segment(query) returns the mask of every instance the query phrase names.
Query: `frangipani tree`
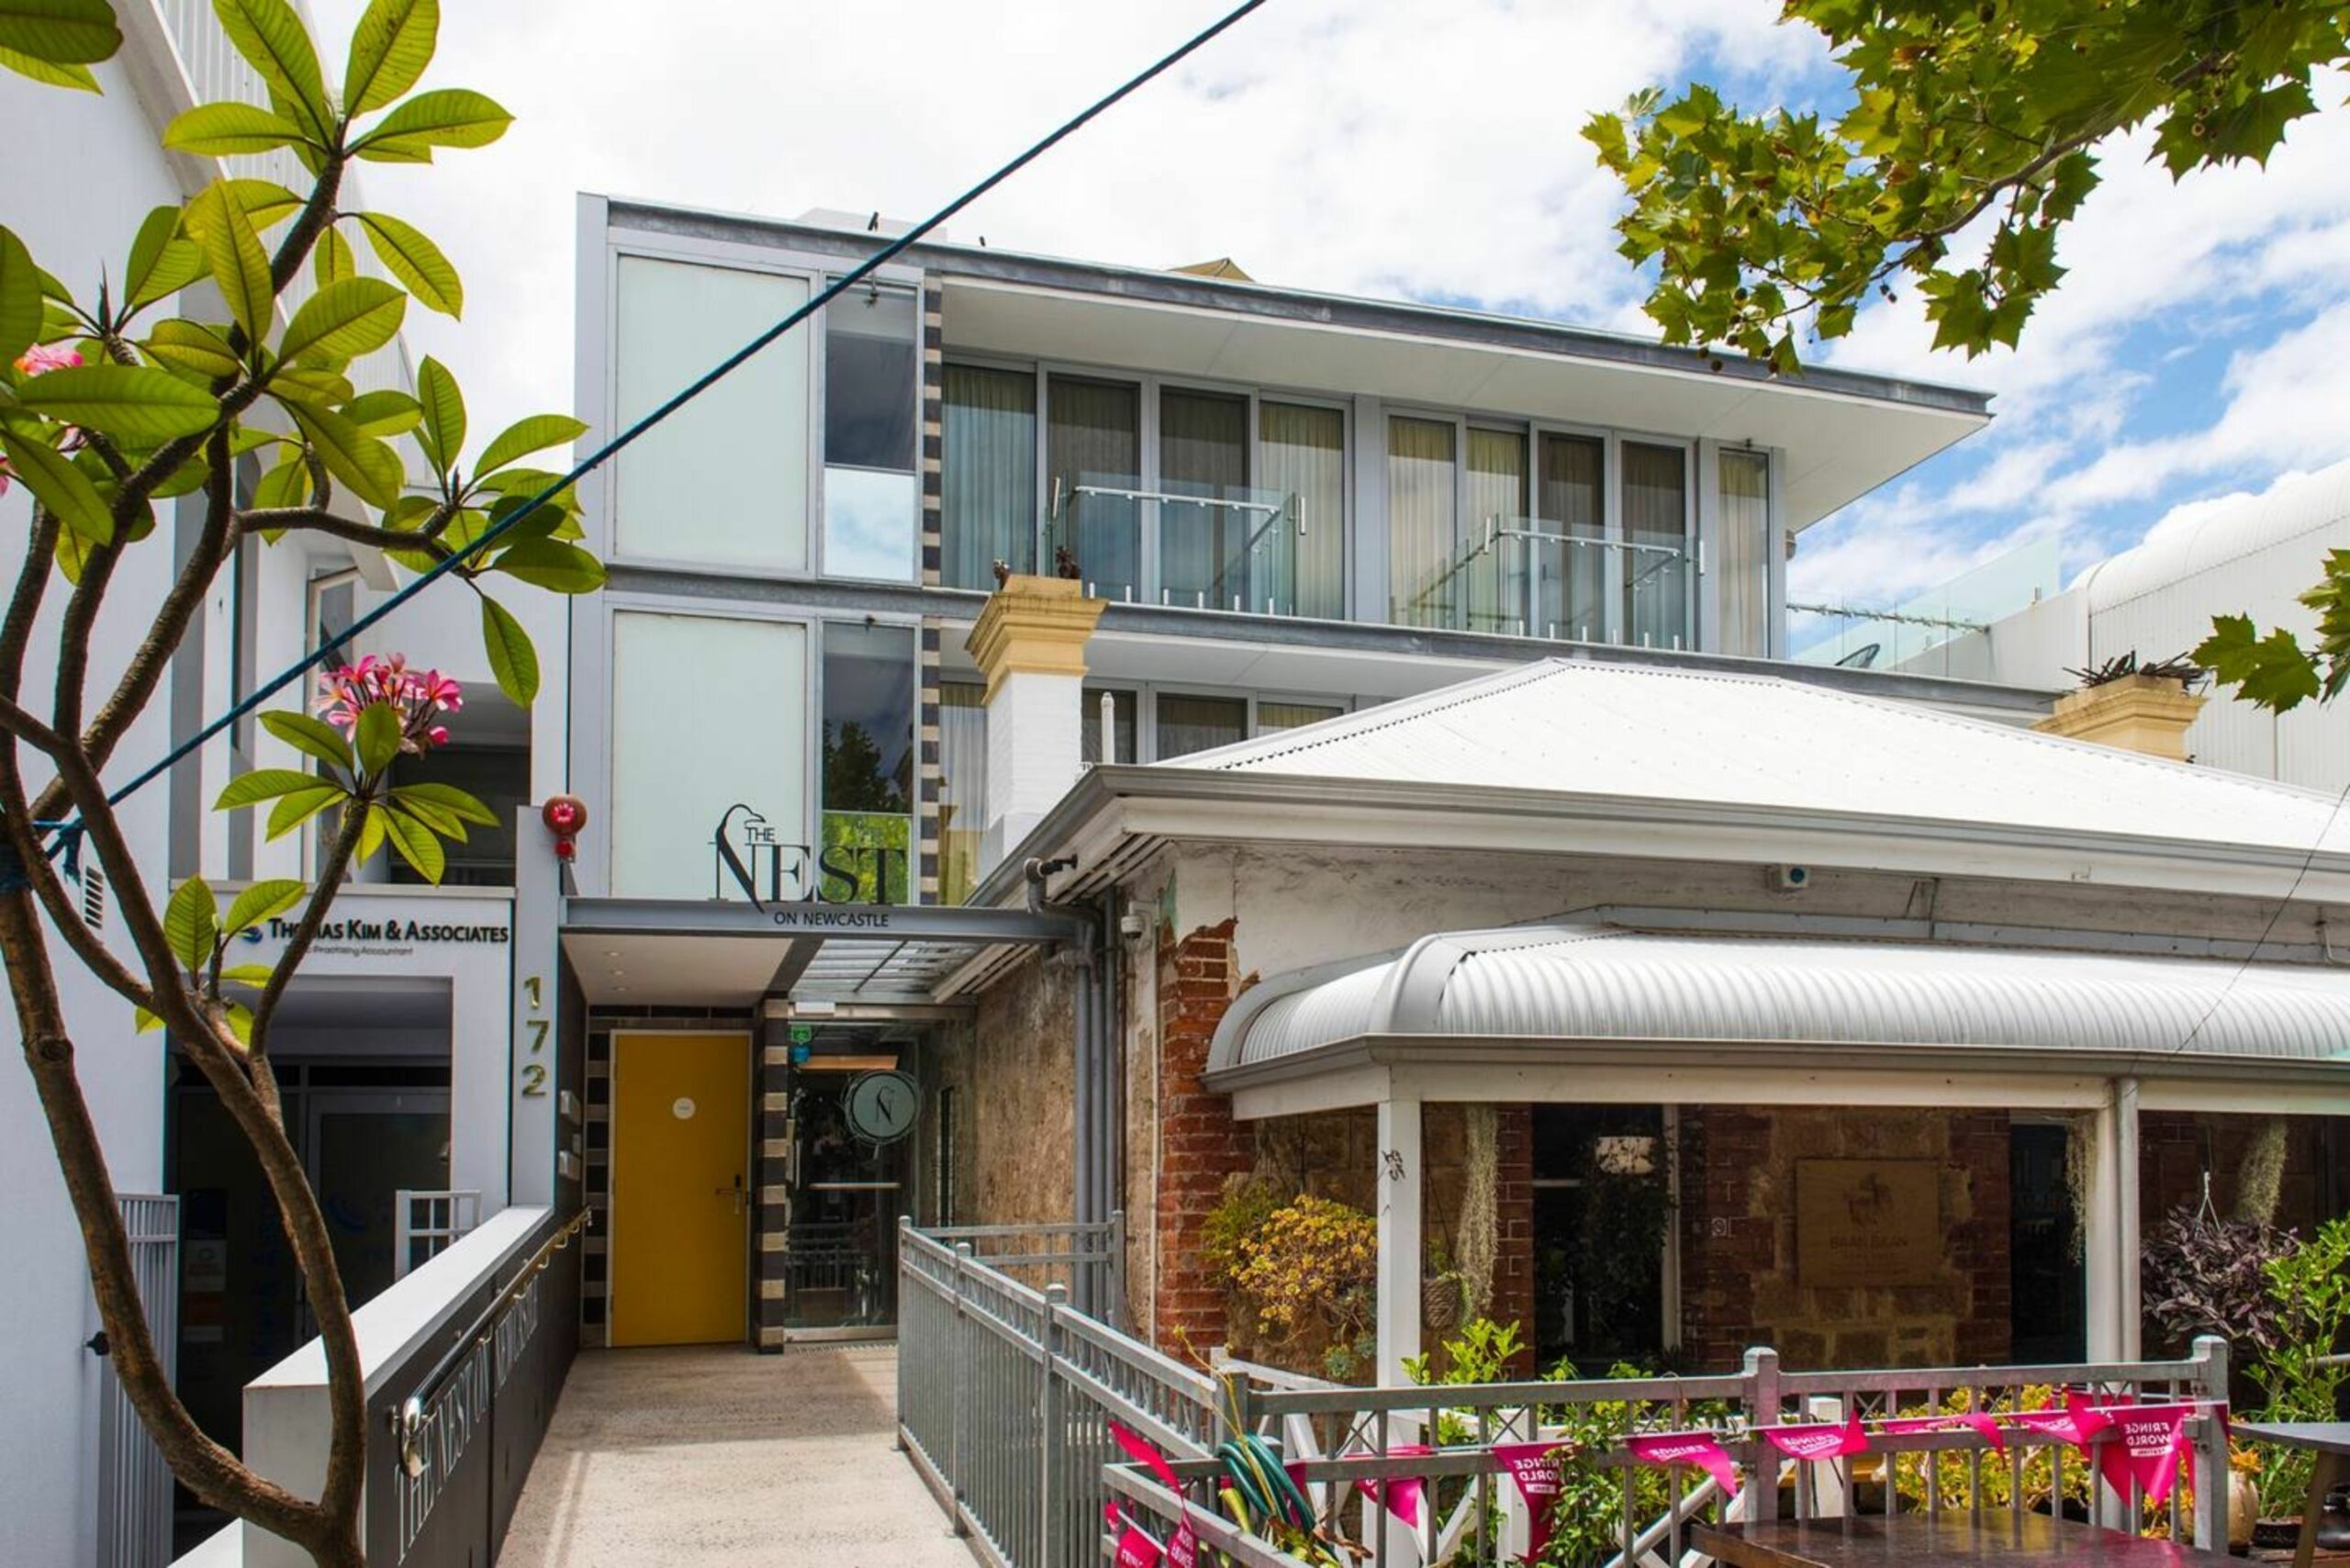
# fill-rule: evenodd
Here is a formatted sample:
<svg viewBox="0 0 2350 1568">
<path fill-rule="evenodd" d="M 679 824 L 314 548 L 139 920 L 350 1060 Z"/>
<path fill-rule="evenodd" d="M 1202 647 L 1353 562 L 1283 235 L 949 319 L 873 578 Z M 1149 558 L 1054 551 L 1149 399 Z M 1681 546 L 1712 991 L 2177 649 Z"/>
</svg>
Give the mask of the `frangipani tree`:
<svg viewBox="0 0 2350 1568">
<path fill-rule="evenodd" d="M 217 799 L 217 810 L 267 810 L 270 837 L 319 823 L 317 881 L 265 880 L 241 890 L 226 909 L 200 879 L 156 890 L 118 819 L 118 748 L 153 700 L 198 607 L 244 541 L 323 533 L 451 577 L 478 597 L 488 663 L 508 697 L 527 707 L 540 685 L 536 655 L 520 621 L 495 597 L 520 585 L 571 595 L 595 590 L 604 571 L 577 543 L 576 502 L 554 475 L 526 461 L 585 429 L 560 414 L 522 420 L 468 458 L 466 409 L 454 376 L 428 357 L 408 392 L 354 388 L 352 363 L 392 341 L 411 304 L 456 316 L 464 299 L 459 274 L 433 241 L 396 217 L 354 208 L 344 180 L 354 162 L 418 163 L 498 140 L 509 117 L 478 92 L 416 88 L 435 51 L 438 0 L 374 0 L 356 27 L 337 95 L 300 17 L 285 0 L 213 0 L 221 28 L 266 88 L 270 105 L 207 103 L 178 118 L 162 138 L 167 148 L 207 158 L 289 151 L 308 185 L 229 176 L 147 217 L 103 277 L 62 279 L 42 269 L 17 235 L 0 227 L 0 477 L 31 493 L 30 537 L 0 616 L 0 947 L 28 1067 L 84 1240 L 95 1297 L 120 1383 L 175 1473 L 203 1500 L 298 1544 L 319 1564 L 355 1565 L 366 1433 L 360 1354 L 325 1222 L 285 1127 L 269 1049 L 272 1021 L 351 867 L 389 853 L 437 881 L 449 843 L 494 820 L 479 801 L 448 787 L 395 782 L 397 760 L 442 743 L 463 700 L 454 682 L 392 658 L 330 670 L 317 686 L 320 712 L 268 711 L 260 722 L 309 765 L 245 772 Z M 255 1473 L 199 1429 L 169 1384 L 140 1304 L 127 1243 L 83 1085 L 106 1060 L 77 1051 L 57 984 L 59 964 L 81 965 L 170 1039 L 218 1096 L 263 1171 L 325 1350 L 332 1427 L 321 1495 L 303 1498 Z M 59 88 L 97 91 L 90 67 L 120 46 L 118 23 L 105 0 L 0 0 L 0 64 Z M 135 552 L 172 554 L 154 509 L 181 497 L 201 516 L 179 567 L 143 575 L 167 583 L 142 637 L 94 678 L 92 632 Z M 119 954 L 81 922 L 67 887 L 74 857 L 94 858 L 111 882 L 129 951 Z M 273 966 L 227 964 L 231 939 L 264 921 L 290 918 L 291 937 Z M 28 690 L 27 658 L 37 640 L 54 644 L 56 678 L 46 695 Z M 180 309 L 208 281 L 220 309 Z M 359 271 L 363 246 L 390 279 Z"/>
</svg>

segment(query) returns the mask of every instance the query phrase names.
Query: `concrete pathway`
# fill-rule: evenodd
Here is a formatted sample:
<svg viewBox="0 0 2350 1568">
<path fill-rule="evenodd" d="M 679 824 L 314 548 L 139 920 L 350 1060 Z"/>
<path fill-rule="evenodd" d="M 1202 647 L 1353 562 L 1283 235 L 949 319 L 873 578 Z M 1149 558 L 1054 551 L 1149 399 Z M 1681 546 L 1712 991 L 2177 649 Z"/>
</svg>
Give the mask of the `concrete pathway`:
<svg viewBox="0 0 2350 1568">
<path fill-rule="evenodd" d="M 894 1446 L 895 1347 L 856 1345 L 760 1356 L 733 1346 L 582 1352 L 569 1376 L 498 1562 L 503 1568 L 972 1568 L 974 1557 L 949 1530 L 934 1497 Z"/>
</svg>

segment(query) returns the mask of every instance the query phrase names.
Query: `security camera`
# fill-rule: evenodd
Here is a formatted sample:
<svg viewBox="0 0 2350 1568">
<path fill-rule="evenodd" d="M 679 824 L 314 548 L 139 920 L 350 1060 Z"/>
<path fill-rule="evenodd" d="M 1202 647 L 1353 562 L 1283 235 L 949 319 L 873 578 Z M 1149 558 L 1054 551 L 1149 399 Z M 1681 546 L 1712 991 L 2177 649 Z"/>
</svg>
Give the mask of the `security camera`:
<svg viewBox="0 0 2350 1568">
<path fill-rule="evenodd" d="M 1801 891 L 1808 886 L 1813 877 L 1810 868 L 1802 865 L 1784 864 L 1773 868 L 1774 885 L 1781 891 Z"/>
<path fill-rule="evenodd" d="M 1129 909 L 1122 914 L 1119 924 L 1121 935 L 1128 942 L 1141 941 L 1147 931 L 1147 920 L 1139 910 Z"/>
</svg>

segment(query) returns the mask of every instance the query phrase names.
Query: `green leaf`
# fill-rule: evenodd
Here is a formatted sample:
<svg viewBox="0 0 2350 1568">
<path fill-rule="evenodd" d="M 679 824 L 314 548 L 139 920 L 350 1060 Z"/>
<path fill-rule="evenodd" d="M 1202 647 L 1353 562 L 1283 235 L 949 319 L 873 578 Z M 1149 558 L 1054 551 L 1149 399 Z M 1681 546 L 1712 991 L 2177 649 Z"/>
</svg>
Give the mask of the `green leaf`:
<svg viewBox="0 0 2350 1568">
<path fill-rule="evenodd" d="M 90 547 L 110 543 L 114 532 L 110 509 L 91 480 L 71 460 L 45 442 L 0 429 L 0 452 L 5 452 L 15 476 L 22 480 L 39 502 L 57 517 L 63 529 Z"/>
<path fill-rule="evenodd" d="M 482 801 L 464 790 L 442 783 L 425 782 L 396 787 L 392 792 L 394 799 L 409 803 L 422 802 L 437 809 L 458 820 L 487 826 L 497 826 L 501 819 Z"/>
<path fill-rule="evenodd" d="M 2259 635 L 2249 615 L 2227 615 L 2213 617 L 2213 633 L 2192 652 L 2193 661 L 2210 670 L 2219 685 L 2236 688 L 2244 700 L 2275 712 L 2286 712 L 2320 695 L 2323 687 L 2315 660 L 2284 628 L 2275 629 L 2266 638 Z"/>
<path fill-rule="evenodd" d="M 319 776 L 297 769 L 280 768 L 259 768 L 236 777 L 220 792 L 214 804 L 214 811 L 231 811 L 247 807 L 295 791 L 316 788 L 321 781 Z"/>
<path fill-rule="evenodd" d="M 257 230 L 265 230 L 291 217 L 305 206 L 304 199 L 282 185 L 259 178 L 237 178 L 225 181 L 231 197 L 245 213 Z"/>
<path fill-rule="evenodd" d="M 493 564 L 494 568 L 537 587 L 570 596 L 592 592 L 601 588 L 606 578 L 605 569 L 594 556 L 574 545 L 549 539 L 527 539 L 500 553 Z"/>
<path fill-rule="evenodd" d="M 278 97 L 288 99 L 303 113 L 309 129 L 323 142 L 331 128 L 320 66 L 304 24 L 287 0 L 213 0 L 214 11 L 232 44 Z"/>
<path fill-rule="evenodd" d="M 142 223 L 131 247 L 125 273 L 125 299 L 133 308 L 144 307 L 178 291 L 205 275 L 205 261 L 201 250 L 179 234 L 181 210 L 175 206 L 156 207 Z"/>
<path fill-rule="evenodd" d="M 188 319 L 173 318 L 156 323 L 142 345 L 149 354 L 167 365 L 189 371 L 207 380 L 237 375 L 241 364 L 227 340 L 212 328 Z"/>
<path fill-rule="evenodd" d="M 408 432 L 418 427 L 423 411 L 416 399 L 396 390 L 386 389 L 362 394 L 349 401 L 341 411 L 363 434 L 388 438 Z"/>
<path fill-rule="evenodd" d="M 414 85 L 434 55 L 439 18 L 438 0 L 373 0 L 354 29 L 344 80 L 348 113 L 355 116 L 383 108 Z"/>
<path fill-rule="evenodd" d="M 303 881 L 289 879 L 256 881 L 233 899 L 221 928 L 231 935 L 285 913 L 303 899 L 308 890 Z"/>
<path fill-rule="evenodd" d="M 270 814 L 266 831 L 267 839 L 273 841 L 294 830 L 323 811 L 348 798 L 347 792 L 337 786 L 320 780 L 316 789 L 290 793 L 280 798 Z"/>
<path fill-rule="evenodd" d="M 200 105 L 175 117 L 163 132 L 162 144 L 168 149 L 203 157 L 220 157 L 262 154 L 305 140 L 310 133 L 303 127 L 259 106 L 233 101 Z"/>
<path fill-rule="evenodd" d="M 136 1033 L 147 1033 L 161 1029 L 163 1025 L 161 1017 L 143 1007 L 134 1006 L 134 1017 Z"/>
<path fill-rule="evenodd" d="M 45 61 L 21 51 L 0 46 L 0 66 L 43 84 L 95 93 L 102 91 L 94 73 L 84 65 Z"/>
<path fill-rule="evenodd" d="M 17 393 L 22 405 L 58 420 L 95 430 L 141 449 L 208 430 L 219 417 L 219 404 L 207 391 L 160 368 L 100 363 L 58 369 L 27 381 Z"/>
<path fill-rule="evenodd" d="M 360 710 L 353 737 L 355 748 L 363 772 L 370 777 L 380 775 L 398 755 L 403 734 L 400 712 L 388 702 L 373 702 Z"/>
<path fill-rule="evenodd" d="M 270 273 L 269 261 L 251 219 L 223 182 L 214 182 L 189 202 L 185 220 L 188 230 L 205 251 L 211 274 L 250 343 L 263 342 L 270 327 L 276 290 Z"/>
<path fill-rule="evenodd" d="M 482 599 L 483 638 L 492 672 L 502 692 L 519 706 L 528 708 L 534 700 L 540 683 L 540 669 L 533 644 L 518 620 L 498 602 L 484 595 Z"/>
<path fill-rule="evenodd" d="M 487 475 L 534 452 L 576 440 L 588 427 L 581 420 L 555 413 L 527 417 L 509 427 L 490 442 L 476 466 L 476 474 Z"/>
<path fill-rule="evenodd" d="M 8 229 L 0 226 L 0 363 L 13 362 L 40 337 L 44 311 L 41 274 L 22 241 Z"/>
<path fill-rule="evenodd" d="M 357 394 L 349 379 L 332 369 L 309 364 L 281 362 L 271 373 L 269 388 L 272 396 L 329 409 L 337 409 L 352 400 Z"/>
<path fill-rule="evenodd" d="M 223 1009 L 224 1021 L 240 1045 L 250 1049 L 254 1018 L 253 1011 L 241 1003 L 229 1002 Z"/>
<path fill-rule="evenodd" d="M 215 898 L 207 884 L 200 878 L 191 877 L 181 882 L 171 894 L 164 915 L 164 933 L 172 953 L 190 970 L 199 969 L 209 962 L 218 928 L 218 913 Z"/>
<path fill-rule="evenodd" d="M 241 985 L 255 989 L 264 988 L 274 976 L 274 965 L 255 963 L 223 967 L 218 977 L 222 983 Z"/>
<path fill-rule="evenodd" d="M 422 361 L 418 371 L 417 390 L 423 410 L 423 424 L 417 442 L 437 474 L 446 475 L 459 458 L 466 432 L 466 411 L 457 381 L 437 359 L 428 355 Z"/>
<path fill-rule="evenodd" d="M 358 274 L 354 253 L 347 240 L 331 226 L 320 230 L 312 256 L 314 280 L 321 289 L 340 280 L 356 277 Z"/>
<path fill-rule="evenodd" d="M 61 573 L 69 584 L 79 585 L 94 547 L 80 534 L 70 529 L 61 529 L 57 534 L 53 555 Z"/>
<path fill-rule="evenodd" d="M 288 326 L 278 350 L 282 359 L 303 359 L 310 363 L 343 364 L 380 347 L 397 335 L 404 316 L 406 297 L 391 284 L 375 278 L 352 276 L 326 285 L 300 308 Z"/>
<path fill-rule="evenodd" d="M 462 316 L 463 286 L 457 271 L 431 239 L 402 220 L 379 213 L 360 214 L 358 219 L 381 263 L 428 308 L 455 318 Z"/>
<path fill-rule="evenodd" d="M 308 465 L 297 454 L 268 470 L 255 485 L 250 504 L 256 509 L 273 509 L 302 506 L 309 491 L 311 477 Z"/>
<path fill-rule="evenodd" d="M 453 812 L 433 801 L 404 796 L 397 789 L 392 793 L 391 805 L 396 814 L 404 813 L 421 823 L 442 838 L 460 843 L 467 842 L 468 834 L 465 823 Z"/>
<path fill-rule="evenodd" d="M 406 477 L 396 452 L 383 442 L 362 433 L 348 420 L 328 409 L 293 403 L 284 405 L 330 472 L 361 498 L 378 508 L 389 507 L 398 499 Z"/>
<path fill-rule="evenodd" d="M 384 813 L 387 834 L 396 850 L 427 882 L 438 885 L 445 870 L 445 853 L 439 835 L 420 819 L 402 812 L 391 811 Z"/>
<path fill-rule="evenodd" d="M 348 771 L 353 767 L 350 744 L 342 733 L 324 720 L 298 711 L 268 711 L 260 715 L 261 725 L 275 737 L 298 751 L 330 766 Z"/>
<path fill-rule="evenodd" d="M 0 47 L 52 64 L 86 64 L 111 58 L 120 47 L 121 35 L 110 6 L 102 0 L 0 0 Z"/>
<path fill-rule="evenodd" d="M 352 149 L 358 156 L 380 162 L 430 162 L 432 147 L 477 148 L 498 140 L 513 118 L 487 95 L 465 89 L 442 89 L 418 95 L 392 110 Z"/>
<path fill-rule="evenodd" d="M 354 853 L 355 863 L 364 863 L 371 858 L 383 843 L 389 827 L 389 813 L 377 804 L 366 807 Z"/>
</svg>

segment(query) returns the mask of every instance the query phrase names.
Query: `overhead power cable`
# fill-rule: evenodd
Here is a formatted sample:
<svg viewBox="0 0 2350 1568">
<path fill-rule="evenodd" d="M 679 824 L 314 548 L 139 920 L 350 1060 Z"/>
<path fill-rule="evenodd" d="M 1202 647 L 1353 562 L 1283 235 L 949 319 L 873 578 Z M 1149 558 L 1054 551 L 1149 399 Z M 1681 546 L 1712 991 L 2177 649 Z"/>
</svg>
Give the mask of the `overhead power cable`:
<svg viewBox="0 0 2350 1568">
<path fill-rule="evenodd" d="M 306 675 L 331 655 L 333 647 L 372 628 L 428 586 L 486 550 L 559 494 L 604 464 L 766 348 L 1112 107 L 1192 55 L 1266 4 L 1266 0 L 1247 0 L 1085 107 L 934 213 L 850 269 L 800 307 L 583 459 L 467 544 L 439 560 L 380 605 L 359 618 L 331 644 L 313 651 L 254 689 L 143 771 L 106 795 L 108 805 L 118 805 Z M 79 817 L 40 825 L 56 834 L 47 850 L 51 857 L 78 841 L 83 828 Z"/>
</svg>

